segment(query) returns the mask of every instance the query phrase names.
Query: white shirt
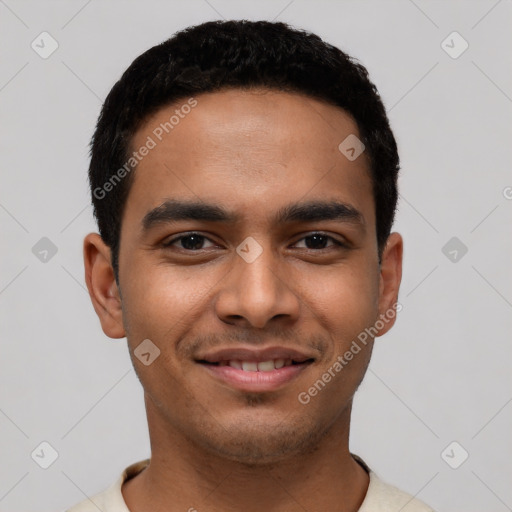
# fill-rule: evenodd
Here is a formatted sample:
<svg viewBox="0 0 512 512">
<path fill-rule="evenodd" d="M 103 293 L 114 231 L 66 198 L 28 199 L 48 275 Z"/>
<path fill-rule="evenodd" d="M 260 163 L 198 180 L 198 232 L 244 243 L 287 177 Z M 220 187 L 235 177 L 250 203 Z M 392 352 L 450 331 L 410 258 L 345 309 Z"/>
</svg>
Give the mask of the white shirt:
<svg viewBox="0 0 512 512">
<path fill-rule="evenodd" d="M 358 512 L 434 512 L 430 507 L 412 496 L 384 482 L 357 456 L 352 456 L 365 467 L 369 474 L 369 486 L 364 500 Z M 121 489 L 124 482 L 141 472 L 149 464 L 149 458 L 131 465 L 127 467 L 117 481 L 106 490 L 70 508 L 65 512 L 98 512 L 98 508 L 103 512 L 130 512 L 124 500 Z"/>
</svg>

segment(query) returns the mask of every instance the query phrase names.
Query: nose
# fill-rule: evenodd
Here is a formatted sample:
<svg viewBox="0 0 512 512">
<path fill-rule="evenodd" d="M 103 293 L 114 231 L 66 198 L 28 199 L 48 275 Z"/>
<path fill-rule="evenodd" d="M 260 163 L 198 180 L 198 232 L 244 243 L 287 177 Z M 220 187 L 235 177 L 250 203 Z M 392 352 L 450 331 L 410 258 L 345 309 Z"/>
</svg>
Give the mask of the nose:
<svg viewBox="0 0 512 512">
<path fill-rule="evenodd" d="M 293 289 L 293 283 L 289 282 L 290 278 L 289 273 L 285 271 L 283 263 L 278 261 L 278 257 L 269 248 L 264 250 L 253 262 L 246 261 L 237 254 L 232 268 L 224 280 L 215 302 L 215 308 L 218 318 L 223 322 L 241 327 L 264 328 L 271 323 L 292 324 L 299 318 L 300 308 L 300 301 Z"/>
</svg>

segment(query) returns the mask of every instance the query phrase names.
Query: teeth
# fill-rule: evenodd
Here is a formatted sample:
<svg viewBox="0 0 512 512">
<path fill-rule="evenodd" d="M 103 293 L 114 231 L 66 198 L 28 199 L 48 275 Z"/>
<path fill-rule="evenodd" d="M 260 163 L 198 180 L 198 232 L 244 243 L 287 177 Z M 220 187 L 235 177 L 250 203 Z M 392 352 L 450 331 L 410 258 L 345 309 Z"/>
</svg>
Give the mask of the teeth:
<svg viewBox="0 0 512 512">
<path fill-rule="evenodd" d="M 273 371 L 275 369 L 279 369 L 283 367 L 292 365 L 292 359 L 274 359 L 276 360 L 271 360 L 260 362 L 243 361 L 237 360 L 223 361 L 218 364 L 221 366 L 230 366 L 237 369 L 241 369 L 245 371 L 250 371 L 254 372 L 258 371 L 265 372 Z"/>
<path fill-rule="evenodd" d="M 257 365 L 258 371 L 263 371 L 263 372 L 275 370 L 274 361 L 272 360 L 268 360 L 270 361 L 260 362 Z"/>
<path fill-rule="evenodd" d="M 245 371 L 254 371 L 252 372 L 258 371 L 258 364 L 255 362 L 251 362 L 243 361 L 242 364 L 242 369 Z"/>
</svg>

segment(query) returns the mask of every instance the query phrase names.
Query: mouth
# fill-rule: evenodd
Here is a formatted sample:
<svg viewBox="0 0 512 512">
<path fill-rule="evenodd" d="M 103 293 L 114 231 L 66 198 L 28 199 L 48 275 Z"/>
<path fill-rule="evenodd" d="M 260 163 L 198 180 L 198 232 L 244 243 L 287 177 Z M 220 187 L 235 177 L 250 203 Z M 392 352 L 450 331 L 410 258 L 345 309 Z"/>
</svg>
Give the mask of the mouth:
<svg viewBox="0 0 512 512">
<path fill-rule="evenodd" d="M 202 366 L 212 376 L 230 387 L 243 391 L 252 392 L 261 392 L 277 390 L 297 377 L 315 361 L 314 357 L 293 350 L 281 348 L 273 348 L 264 350 L 245 349 L 231 350 L 222 350 L 196 359 L 196 363 Z"/>
<path fill-rule="evenodd" d="M 228 366 L 240 370 L 248 372 L 270 372 L 285 367 L 313 362 L 313 358 L 302 361 L 297 361 L 290 359 L 284 359 L 280 358 L 278 359 L 270 359 L 266 361 L 231 360 L 225 360 L 217 362 L 211 362 L 203 360 L 197 361 L 200 363 L 219 367 Z"/>
</svg>

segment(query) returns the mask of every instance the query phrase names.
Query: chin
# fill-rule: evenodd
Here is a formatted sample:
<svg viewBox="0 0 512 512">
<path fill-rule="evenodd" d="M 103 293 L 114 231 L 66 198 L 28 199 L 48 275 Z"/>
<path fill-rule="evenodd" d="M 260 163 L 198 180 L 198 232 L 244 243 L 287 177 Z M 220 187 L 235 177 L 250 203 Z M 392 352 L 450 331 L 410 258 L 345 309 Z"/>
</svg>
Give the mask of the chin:
<svg viewBox="0 0 512 512">
<path fill-rule="evenodd" d="M 215 434 L 212 430 L 206 439 L 203 434 L 200 444 L 203 448 L 220 457 L 228 460 L 249 466 L 266 466 L 275 464 L 298 455 L 302 455 L 307 452 L 314 451 L 319 439 L 322 435 L 322 431 L 314 426 L 310 429 L 305 425 L 289 425 L 285 423 L 257 425 L 253 422 L 250 426 L 241 424 L 218 430 Z"/>
</svg>

